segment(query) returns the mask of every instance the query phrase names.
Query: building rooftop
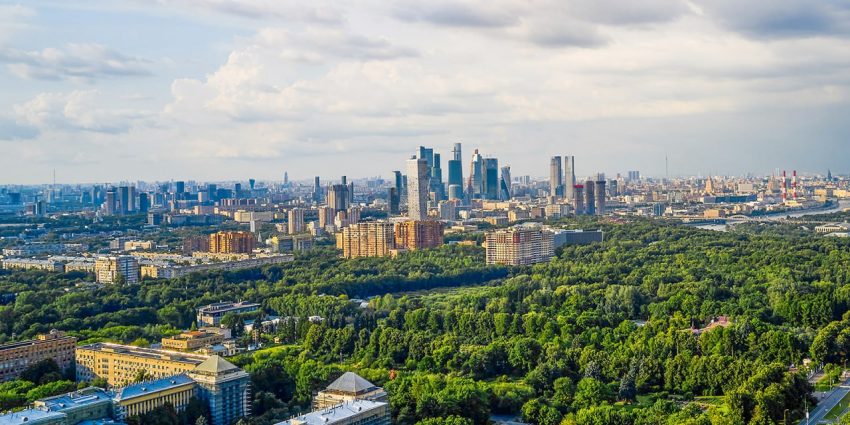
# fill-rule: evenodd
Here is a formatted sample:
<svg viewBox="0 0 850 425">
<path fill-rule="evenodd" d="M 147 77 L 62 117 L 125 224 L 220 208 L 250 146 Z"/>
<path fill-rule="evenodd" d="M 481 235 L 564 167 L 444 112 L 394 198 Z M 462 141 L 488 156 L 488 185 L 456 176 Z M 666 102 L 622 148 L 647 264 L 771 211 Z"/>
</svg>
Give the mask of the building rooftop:
<svg viewBox="0 0 850 425">
<path fill-rule="evenodd" d="M 241 370 L 236 366 L 218 355 L 211 356 L 205 361 L 196 367 L 192 372 L 194 373 L 198 372 L 216 375 L 223 373 Z"/>
<path fill-rule="evenodd" d="M 25 425 L 46 423 L 63 418 L 67 416 L 63 413 L 37 409 L 27 409 L 18 412 L 0 415 L 0 425 Z"/>
<path fill-rule="evenodd" d="M 357 400 L 337 405 L 333 407 L 314 411 L 306 414 L 295 417 L 283 422 L 278 423 L 275 425 L 329 425 L 340 422 L 367 411 L 380 408 L 387 405 L 387 403 L 364 400 Z"/>
<path fill-rule="evenodd" d="M 223 302 L 215 303 L 197 308 L 200 313 L 207 313 L 212 312 L 225 311 L 233 309 L 250 308 L 259 308 L 260 304 L 256 303 L 252 303 L 242 301 L 238 302 Z"/>
<path fill-rule="evenodd" d="M 162 391 L 187 385 L 194 385 L 195 381 L 185 375 L 177 375 L 170 377 L 134 384 L 120 389 L 116 391 L 114 399 L 117 402 L 129 400 L 138 397 Z"/>
<path fill-rule="evenodd" d="M 72 410 L 79 407 L 83 407 L 102 402 L 111 402 L 110 394 L 103 389 L 95 387 L 90 387 L 78 391 L 38 400 L 35 403 L 36 407 L 43 408 L 50 411 L 57 412 L 61 411 Z"/>
<path fill-rule="evenodd" d="M 357 374 L 349 371 L 344 373 L 344 374 L 330 384 L 326 389 L 328 391 L 332 391 L 344 393 L 359 394 L 378 388 L 373 384 Z"/>
<path fill-rule="evenodd" d="M 207 360 L 208 356 L 197 354 L 193 354 L 171 351 L 137 347 L 117 344 L 105 343 L 96 343 L 79 347 L 81 349 L 118 353 L 153 359 L 166 359 L 171 361 L 180 362 L 197 365 L 202 363 Z"/>
</svg>

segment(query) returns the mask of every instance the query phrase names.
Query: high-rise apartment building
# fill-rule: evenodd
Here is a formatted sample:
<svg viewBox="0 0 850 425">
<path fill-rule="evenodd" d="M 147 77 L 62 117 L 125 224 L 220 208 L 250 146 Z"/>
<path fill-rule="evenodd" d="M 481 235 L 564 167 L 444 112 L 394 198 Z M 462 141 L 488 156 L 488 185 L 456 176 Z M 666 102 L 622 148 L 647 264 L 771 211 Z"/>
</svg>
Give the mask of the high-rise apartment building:
<svg viewBox="0 0 850 425">
<path fill-rule="evenodd" d="M 364 222 L 350 225 L 344 228 L 337 235 L 337 248 L 343 250 L 343 257 L 347 258 L 364 257 L 380 257 L 389 255 L 391 250 L 395 249 L 394 224 L 387 222 L 380 221 L 376 222 Z"/>
<path fill-rule="evenodd" d="M 117 214 L 117 201 L 118 203 L 117 191 L 113 186 L 107 189 L 105 197 L 105 215 L 110 216 Z"/>
<path fill-rule="evenodd" d="M 314 180 L 314 184 L 313 188 L 312 197 L 313 202 L 317 203 L 321 203 L 323 200 L 323 193 L 322 189 L 320 185 L 320 176 L 315 176 Z"/>
<path fill-rule="evenodd" d="M 300 208 L 294 208 L 288 211 L 288 222 L 287 220 L 288 232 L 290 234 L 297 234 L 305 232 L 304 210 Z"/>
<path fill-rule="evenodd" d="M 485 239 L 486 257 L 488 264 L 518 265 L 527 265 L 547 261 L 554 256 L 554 249 L 553 234 L 545 230 L 520 226 L 488 232 Z"/>
<path fill-rule="evenodd" d="M 10 381 L 18 378 L 22 372 L 32 365 L 44 360 L 53 360 L 63 371 L 73 366 L 76 343 L 76 338 L 67 336 L 62 332 L 54 330 L 49 333 L 37 335 L 36 339 L 24 341 L 0 344 L 0 382 Z"/>
<path fill-rule="evenodd" d="M 550 160 L 550 177 L 549 181 L 550 187 L 550 196 L 557 197 L 563 197 L 563 177 L 561 157 L 559 156 L 553 156 Z"/>
<path fill-rule="evenodd" d="M 319 228 L 326 229 L 330 225 L 334 225 L 335 212 L 334 207 L 319 207 L 317 211 L 318 212 Z"/>
<path fill-rule="evenodd" d="M 138 261 L 135 257 L 127 255 L 120 256 L 98 257 L 95 263 L 95 269 L 96 279 L 98 283 L 110 284 L 117 283 L 133 284 L 138 283 L 140 270 Z"/>
<path fill-rule="evenodd" d="M 424 220 L 427 218 L 428 208 L 427 210 L 428 193 L 430 185 L 429 180 L 428 164 L 425 158 L 419 158 L 413 157 L 407 161 L 408 191 L 408 215 L 411 220 Z"/>
<path fill-rule="evenodd" d="M 564 174 L 565 178 L 564 185 L 564 196 L 570 203 L 575 199 L 575 193 L 574 189 L 576 184 L 575 165 L 575 157 L 571 155 L 564 156 Z"/>
<path fill-rule="evenodd" d="M 250 232 L 240 231 L 221 231 L 216 233 L 210 234 L 210 252 L 231 254 L 238 253 L 252 253 L 256 246 L 256 240 L 254 234 Z"/>
<path fill-rule="evenodd" d="M 576 215 L 581 215 L 585 214 L 585 210 L 584 185 L 574 185 L 574 196 L 573 203 L 574 211 Z"/>
<path fill-rule="evenodd" d="M 407 221 L 403 222 L 395 223 L 394 231 L 395 235 L 395 246 L 399 249 L 415 250 L 433 248 L 443 245 L 444 223 L 437 221 Z"/>
</svg>

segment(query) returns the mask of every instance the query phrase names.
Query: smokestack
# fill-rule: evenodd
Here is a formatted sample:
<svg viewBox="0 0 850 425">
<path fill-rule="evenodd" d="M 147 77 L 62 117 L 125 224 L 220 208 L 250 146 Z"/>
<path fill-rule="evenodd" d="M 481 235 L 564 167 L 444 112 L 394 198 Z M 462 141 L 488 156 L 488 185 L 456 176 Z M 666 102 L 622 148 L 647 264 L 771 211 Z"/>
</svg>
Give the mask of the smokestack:
<svg viewBox="0 0 850 425">
<path fill-rule="evenodd" d="M 783 203 L 786 201 L 787 193 L 787 175 L 785 170 L 783 170 L 782 173 L 782 184 L 781 195 Z"/>
<path fill-rule="evenodd" d="M 797 198 L 797 174 L 796 170 L 792 170 L 792 195 L 794 200 L 798 199 Z"/>
</svg>

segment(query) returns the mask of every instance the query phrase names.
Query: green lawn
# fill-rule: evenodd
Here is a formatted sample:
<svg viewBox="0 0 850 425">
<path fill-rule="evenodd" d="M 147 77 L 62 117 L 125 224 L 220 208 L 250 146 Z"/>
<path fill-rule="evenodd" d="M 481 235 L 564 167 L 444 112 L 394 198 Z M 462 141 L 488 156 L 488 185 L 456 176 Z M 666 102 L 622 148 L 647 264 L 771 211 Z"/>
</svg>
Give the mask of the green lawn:
<svg viewBox="0 0 850 425">
<path fill-rule="evenodd" d="M 838 419 L 843 416 L 843 413 L 847 410 L 850 405 L 850 393 L 848 393 L 833 409 L 828 412 L 824 419 L 833 421 Z"/>
<path fill-rule="evenodd" d="M 698 396 L 694 398 L 694 402 L 700 405 L 714 407 L 722 406 L 725 400 L 725 396 Z"/>
</svg>

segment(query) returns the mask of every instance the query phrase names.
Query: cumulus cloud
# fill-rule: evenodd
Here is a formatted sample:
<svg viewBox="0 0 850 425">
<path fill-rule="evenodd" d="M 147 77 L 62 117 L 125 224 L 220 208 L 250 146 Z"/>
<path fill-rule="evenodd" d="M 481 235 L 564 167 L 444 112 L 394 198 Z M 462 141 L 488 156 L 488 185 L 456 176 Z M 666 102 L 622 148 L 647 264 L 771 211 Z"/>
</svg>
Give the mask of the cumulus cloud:
<svg viewBox="0 0 850 425">
<path fill-rule="evenodd" d="M 102 94 L 96 90 L 75 90 L 67 93 L 40 93 L 31 100 L 13 106 L 14 117 L 18 125 L 31 127 L 46 131 L 53 131 L 57 130 L 68 131 L 78 130 L 105 133 L 119 133 L 127 131 L 132 125 L 134 121 L 144 118 L 145 112 L 112 107 L 103 101 Z"/>
<path fill-rule="evenodd" d="M 40 79 L 47 80 L 76 79 L 91 80 L 101 77 L 132 76 L 150 75 L 150 61 L 125 55 L 99 44 L 89 44 L 69 43 L 64 49 L 48 48 L 38 51 L 24 51 L 12 48 L 0 49 L 0 60 L 12 74 L 25 79 Z"/>
</svg>

